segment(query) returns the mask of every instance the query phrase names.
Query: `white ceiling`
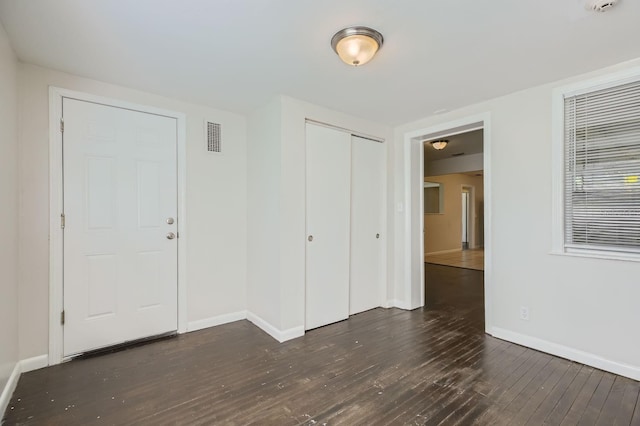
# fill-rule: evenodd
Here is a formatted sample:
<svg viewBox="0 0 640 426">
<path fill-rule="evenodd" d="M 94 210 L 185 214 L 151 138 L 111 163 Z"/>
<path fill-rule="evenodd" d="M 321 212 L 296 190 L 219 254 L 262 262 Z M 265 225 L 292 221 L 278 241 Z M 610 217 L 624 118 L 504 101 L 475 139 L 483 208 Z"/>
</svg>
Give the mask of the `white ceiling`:
<svg viewBox="0 0 640 426">
<path fill-rule="evenodd" d="M 424 143 L 424 153 L 425 161 L 431 162 L 432 161 L 450 158 L 456 154 L 461 154 L 468 155 L 482 153 L 483 151 L 483 129 L 473 131 L 437 139 L 445 139 L 449 142 L 445 148 L 441 150 L 436 150 L 430 145 L 430 140 L 426 140 Z"/>
<path fill-rule="evenodd" d="M 20 60 L 108 82 L 245 114 L 267 102 L 274 95 L 283 94 L 365 118 L 393 125 L 431 115 L 437 110 L 452 109 L 640 56 L 640 0 L 624 0 L 608 13 L 585 12 L 583 0 L 494 0 L 489 2 L 474 0 L 241 0 L 0 0 L 0 19 Z M 329 46 L 333 33 L 349 25 L 367 25 L 382 32 L 386 40 L 377 58 L 359 69 L 343 65 Z"/>
</svg>

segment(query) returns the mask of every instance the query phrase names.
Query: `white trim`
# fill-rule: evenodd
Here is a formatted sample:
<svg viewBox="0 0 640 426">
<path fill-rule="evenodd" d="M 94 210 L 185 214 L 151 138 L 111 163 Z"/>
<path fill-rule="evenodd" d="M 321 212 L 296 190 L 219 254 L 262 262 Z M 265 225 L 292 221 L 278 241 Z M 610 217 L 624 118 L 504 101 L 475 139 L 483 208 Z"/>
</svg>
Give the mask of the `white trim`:
<svg viewBox="0 0 640 426">
<path fill-rule="evenodd" d="M 177 241 L 178 245 L 178 317 L 178 333 L 186 333 L 188 325 L 188 306 L 187 301 L 188 297 L 187 252 L 188 243 L 187 222 L 187 204 L 186 200 L 187 190 L 187 165 L 186 114 L 175 112 L 175 116 L 177 123 L 177 177 L 178 181 L 177 186 L 178 219 L 177 223 L 178 233 L 178 237 Z"/>
<path fill-rule="evenodd" d="M 433 252 L 424 253 L 425 256 L 434 255 L 445 254 L 457 252 L 461 252 L 462 250 L 462 248 L 455 248 L 457 249 L 452 249 L 444 250 Z"/>
<path fill-rule="evenodd" d="M 552 255 L 566 256 L 580 258 L 585 258 L 605 260 L 611 260 L 627 262 L 640 262 L 640 256 L 621 252 L 591 250 L 579 251 L 557 251 L 553 250 L 548 253 Z"/>
<path fill-rule="evenodd" d="M 423 221 L 419 228 L 414 229 L 412 222 L 412 192 L 417 188 L 422 192 L 424 177 L 424 170 L 423 155 L 420 155 L 418 170 L 413 170 L 411 158 L 412 146 L 419 143 L 422 150 L 422 140 L 455 135 L 475 130 L 483 129 L 483 151 L 484 221 L 484 239 L 485 255 L 484 259 L 485 293 L 485 329 L 490 330 L 492 323 L 492 292 L 493 288 L 492 265 L 492 211 L 491 160 L 491 114 L 487 112 L 442 123 L 405 133 L 403 141 L 404 190 L 403 194 L 405 207 L 404 216 L 404 241 L 403 245 L 404 261 L 399 269 L 405 273 L 404 277 L 400 277 L 398 281 L 404 288 L 405 299 L 401 304 L 411 310 L 424 305 L 424 248 Z M 414 235 L 419 235 L 420 240 L 420 273 L 417 277 L 414 270 L 413 260 L 418 261 L 418 257 L 414 251 Z"/>
<path fill-rule="evenodd" d="M 564 186 L 565 173 L 564 152 L 564 118 L 565 98 L 612 87 L 640 80 L 640 66 L 629 69 L 607 74 L 593 78 L 554 88 L 552 92 L 552 115 L 551 119 L 552 133 L 552 143 L 551 147 L 552 163 L 552 237 L 551 254 L 614 260 L 640 261 L 640 255 L 629 252 L 617 252 L 613 250 L 599 250 L 598 247 L 591 248 L 571 249 L 565 246 L 564 223 L 564 203 L 565 199 Z"/>
<path fill-rule="evenodd" d="M 47 367 L 48 365 L 48 354 L 37 356 L 21 360 L 20 363 L 20 369 L 21 373 L 25 373 Z"/>
<path fill-rule="evenodd" d="M 62 101 L 64 97 L 175 118 L 177 123 L 177 135 L 178 221 L 178 307 L 177 327 L 179 334 L 187 331 L 187 266 L 186 183 L 186 114 L 128 102 L 50 86 L 49 93 L 49 184 L 50 197 L 49 214 L 50 259 L 49 264 L 49 344 L 48 365 L 54 365 L 63 361 L 63 331 L 60 321 L 60 314 L 63 308 L 63 275 L 62 271 L 63 257 L 63 233 L 60 227 L 60 216 L 63 204 L 62 181 L 62 136 L 59 125 L 62 114 Z"/>
<path fill-rule="evenodd" d="M 552 101 L 552 115 L 551 119 L 552 133 L 551 155 L 552 155 L 552 226 L 552 251 L 558 253 L 564 253 L 564 93 L 562 89 L 557 88 L 553 90 Z"/>
<path fill-rule="evenodd" d="M 45 354 L 16 362 L 12 371 L 0 395 L 0 418 L 2 417 L 7 408 L 13 394 L 17 386 L 21 374 L 49 366 L 48 365 L 48 355 Z"/>
<path fill-rule="evenodd" d="M 4 387 L 0 396 L 0 422 L 8 406 L 12 396 L 17 386 L 19 380 L 20 374 L 20 362 L 17 362 L 14 367 Z"/>
<path fill-rule="evenodd" d="M 247 310 L 247 319 L 279 342 L 281 343 L 295 338 L 303 336 L 305 333 L 304 326 L 300 326 L 284 330 L 280 330 L 262 318 L 255 314 Z"/>
<path fill-rule="evenodd" d="M 594 91 L 610 88 L 615 86 L 637 81 L 640 74 L 640 67 L 634 67 L 629 69 L 603 75 L 593 78 L 580 81 L 562 86 L 554 89 L 554 97 L 558 92 L 567 97 L 571 96 L 575 96 Z"/>
<path fill-rule="evenodd" d="M 247 311 L 241 311 L 225 314 L 220 315 L 213 317 L 188 322 L 187 328 L 187 332 L 195 331 L 224 324 L 246 319 L 247 317 Z"/>
<path fill-rule="evenodd" d="M 405 310 L 412 310 L 416 308 L 414 307 L 413 307 L 408 303 L 405 301 L 397 299 L 395 299 L 387 301 L 387 305 L 386 308 L 397 308 Z"/>
<path fill-rule="evenodd" d="M 379 143 L 385 143 L 385 139 L 353 130 L 343 127 L 309 118 L 305 118 L 305 124 L 308 123 L 331 129 L 350 134 L 352 136 L 358 137 Z"/>
<path fill-rule="evenodd" d="M 493 327 L 488 333 L 497 338 L 535 349 L 547 353 L 574 361 L 630 378 L 636 380 L 640 380 L 640 366 L 635 366 L 610 360 L 593 354 L 538 338 L 499 328 Z"/>
<path fill-rule="evenodd" d="M 63 347 L 63 332 L 60 323 L 60 315 L 63 305 L 63 233 L 60 227 L 60 216 L 63 204 L 62 179 L 62 143 L 59 125 L 62 114 L 62 95 L 56 88 L 50 87 L 49 92 L 49 191 L 50 195 L 49 206 L 49 326 L 49 365 L 57 364 L 62 361 Z"/>
</svg>

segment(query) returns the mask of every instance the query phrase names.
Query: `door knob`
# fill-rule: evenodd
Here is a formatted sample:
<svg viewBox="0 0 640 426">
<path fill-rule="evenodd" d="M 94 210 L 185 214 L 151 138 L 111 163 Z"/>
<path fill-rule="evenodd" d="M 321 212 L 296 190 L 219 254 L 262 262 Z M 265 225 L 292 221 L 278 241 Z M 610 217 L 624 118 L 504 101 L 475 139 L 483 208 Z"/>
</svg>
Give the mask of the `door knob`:
<svg viewBox="0 0 640 426">
<path fill-rule="evenodd" d="M 308 236 L 308 241 L 311 242 L 313 241 L 313 236 L 311 235 Z"/>
<path fill-rule="evenodd" d="M 166 236 L 166 238 L 171 240 L 175 238 L 175 234 L 173 232 L 169 232 Z"/>
<path fill-rule="evenodd" d="M 170 217 L 168 219 L 167 217 L 166 223 L 170 225 L 174 223 L 174 218 Z"/>
<path fill-rule="evenodd" d="M 380 234 L 378 232 L 376 235 L 376 239 L 379 239 L 380 238 Z"/>
</svg>

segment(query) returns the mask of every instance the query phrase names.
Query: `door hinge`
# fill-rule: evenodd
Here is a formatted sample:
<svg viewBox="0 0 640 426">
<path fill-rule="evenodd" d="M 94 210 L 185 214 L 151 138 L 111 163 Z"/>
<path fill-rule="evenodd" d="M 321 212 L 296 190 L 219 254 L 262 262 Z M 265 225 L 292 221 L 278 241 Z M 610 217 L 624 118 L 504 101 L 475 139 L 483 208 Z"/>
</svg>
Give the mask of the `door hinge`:
<svg viewBox="0 0 640 426">
<path fill-rule="evenodd" d="M 64 120 L 62 117 L 60 120 L 60 130 L 63 134 L 64 132 Z"/>
<path fill-rule="evenodd" d="M 61 213 L 60 218 L 61 216 L 61 229 L 64 229 L 65 227 L 66 221 L 66 217 L 64 213 Z"/>
<path fill-rule="evenodd" d="M 65 313 L 64 309 L 61 313 L 61 325 L 64 325 L 65 323 Z"/>
</svg>

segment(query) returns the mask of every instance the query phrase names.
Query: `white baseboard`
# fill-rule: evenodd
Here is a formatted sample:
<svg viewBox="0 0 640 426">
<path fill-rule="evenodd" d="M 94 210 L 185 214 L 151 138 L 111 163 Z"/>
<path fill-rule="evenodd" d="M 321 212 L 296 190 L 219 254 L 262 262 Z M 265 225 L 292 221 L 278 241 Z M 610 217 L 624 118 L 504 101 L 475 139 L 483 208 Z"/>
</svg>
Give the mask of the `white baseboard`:
<svg viewBox="0 0 640 426">
<path fill-rule="evenodd" d="M 24 373 L 43 368 L 48 366 L 48 355 L 41 355 L 39 356 L 33 357 L 26 359 L 20 361 L 20 373 Z"/>
<path fill-rule="evenodd" d="M 3 417 L 6 410 L 13 394 L 15 390 L 19 379 L 20 373 L 20 362 L 17 362 L 13 369 L 11 374 L 0 395 L 0 419 Z"/>
<path fill-rule="evenodd" d="M 401 309 L 408 310 L 412 310 L 418 308 L 416 307 L 412 307 L 411 304 L 404 301 L 402 300 L 395 299 L 387 301 L 387 307 L 395 307 Z"/>
<path fill-rule="evenodd" d="M 11 374 L 8 379 L 0 396 L 0 420 L 6 410 L 18 383 L 21 374 L 48 366 L 48 355 L 42 355 L 22 360 L 17 362 L 14 367 Z"/>
<path fill-rule="evenodd" d="M 247 310 L 247 319 L 268 334 L 281 343 L 304 335 L 305 331 L 303 326 L 296 327 L 284 330 L 280 330 L 265 320 L 253 313 Z"/>
<path fill-rule="evenodd" d="M 458 252 L 462 251 L 462 248 L 458 248 L 456 249 L 452 249 L 439 251 L 433 252 L 425 253 L 425 256 L 432 255 L 444 254 Z"/>
<path fill-rule="evenodd" d="M 529 336 L 496 327 L 493 327 L 489 334 L 497 338 L 515 343 L 557 356 L 584 364 L 606 371 L 636 380 L 640 380 L 640 366 L 635 366 L 606 359 L 599 356 L 576 349 L 534 337 Z"/>
<path fill-rule="evenodd" d="M 246 319 L 247 317 L 247 311 L 241 311 L 225 314 L 220 315 L 213 317 L 188 322 L 187 327 L 187 332 L 191 332 L 236 321 Z"/>
</svg>

